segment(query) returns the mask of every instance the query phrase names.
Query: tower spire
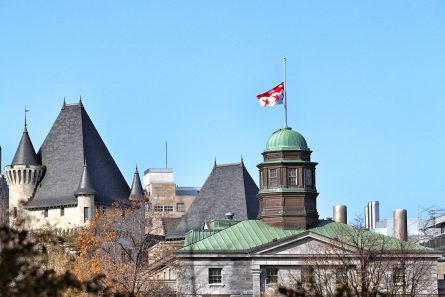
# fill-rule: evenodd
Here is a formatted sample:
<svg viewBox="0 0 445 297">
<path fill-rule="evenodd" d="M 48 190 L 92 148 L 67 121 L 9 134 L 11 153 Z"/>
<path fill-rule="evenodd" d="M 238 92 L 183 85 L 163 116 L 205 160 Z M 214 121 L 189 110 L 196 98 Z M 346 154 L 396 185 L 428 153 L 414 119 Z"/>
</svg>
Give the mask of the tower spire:
<svg viewBox="0 0 445 297">
<path fill-rule="evenodd" d="M 129 198 L 131 200 L 142 200 L 144 197 L 144 193 L 138 170 L 137 163 L 136 165 L 136 169 L 134 173 L 133 182 L 132 181 L 131 192 Z"/>
<path fill-rule="evenodd" d="M 25 130 L 27 130 L 27 112 L 29 112 L 29 111 L 26 107 L 25 105 L 24 114 L 24 122 Z"/>
</svg>

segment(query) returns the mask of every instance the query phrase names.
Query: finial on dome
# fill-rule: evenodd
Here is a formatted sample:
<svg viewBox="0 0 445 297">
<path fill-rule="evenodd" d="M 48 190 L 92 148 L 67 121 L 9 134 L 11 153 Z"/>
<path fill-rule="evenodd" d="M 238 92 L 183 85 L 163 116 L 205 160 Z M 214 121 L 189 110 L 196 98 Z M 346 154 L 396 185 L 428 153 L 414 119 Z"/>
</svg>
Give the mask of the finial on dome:
<svg viewBox="0 0 445 297">
<path fill-rule="evenodd" d="M 244 165 L 243 160 L 243 155 L 241 153 L 241 165 Z"/>
<path fill-rule="evenodd" d="M 64 95 L 62 110 L 63 109 L 66 107 L 66 99 Z"/>
<path fill-rule="evenodd" d="M 216 158 L 215 156 L 214 163 L 214 167 L 215 169 L 217 165 L 216 161 Z"/>
<path fill-rule="evenodd" d="M 83 108 L 82 98 L 80 94 L 79 104 L 81 108 L 82 106 Z"/>
</svg>

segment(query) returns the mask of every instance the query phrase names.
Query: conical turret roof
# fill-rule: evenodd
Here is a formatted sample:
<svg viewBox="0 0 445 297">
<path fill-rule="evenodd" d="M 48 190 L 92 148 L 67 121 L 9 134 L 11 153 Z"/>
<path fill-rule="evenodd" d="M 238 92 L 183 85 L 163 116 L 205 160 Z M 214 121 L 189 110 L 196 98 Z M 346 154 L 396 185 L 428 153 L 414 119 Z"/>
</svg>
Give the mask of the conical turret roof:
<svg viewBox="0 0 445 297">
<path fill-rule="evenodd" d="M 41 161 L 39 160 L 29 136 L 28 131 L 26 125 L 20 142 L 11 165 L 41 165 Z"/>
<path fill-rule="evenodd" d="M 135 200 L 144 198 L 144 193 L 140 178 L 137 166 L 135 171 L 131 188 L 130 198 L 131 200 Z"/>
<path fill-rule="evenodd" d="M 78 189 L 75 193 L 76 196 L 81 195 L 93 195 L 97 193 L 94 189 L 90 174 L 89 173 L 87 164 L 85 163 L 84 165 L 82 174 Z"/>
</svg>

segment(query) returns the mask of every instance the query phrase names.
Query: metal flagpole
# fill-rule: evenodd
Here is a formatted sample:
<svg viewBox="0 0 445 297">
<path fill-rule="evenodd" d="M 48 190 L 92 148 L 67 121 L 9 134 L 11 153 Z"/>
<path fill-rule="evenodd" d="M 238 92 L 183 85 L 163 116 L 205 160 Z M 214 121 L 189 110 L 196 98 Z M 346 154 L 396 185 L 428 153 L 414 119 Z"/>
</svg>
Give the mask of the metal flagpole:
<svg viewBox="0 0 445 297">
<path fill-rule="evenodd" d="M 286 76 L 286 57 L 284 57 L 284 89 L 283 87 L 284 93 L 284 100 L 285 118 L 285 125 L 286 129 L 288 127 L 287 116 L 287 94 L 286 87 L 287 89 Z"/>
</svg>

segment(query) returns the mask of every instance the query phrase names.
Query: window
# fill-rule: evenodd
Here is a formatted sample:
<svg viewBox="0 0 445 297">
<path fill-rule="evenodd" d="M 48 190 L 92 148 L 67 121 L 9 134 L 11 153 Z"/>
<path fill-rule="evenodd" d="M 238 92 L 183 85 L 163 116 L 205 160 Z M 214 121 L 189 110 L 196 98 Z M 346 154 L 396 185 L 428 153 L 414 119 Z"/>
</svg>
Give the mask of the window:
<svg viewBox="0 0 445 297">
<path fill-rule="evenodd" d="M 314 280 L 314 271 L 313 267 L 309 266 L 303 266 L 301 269 L 301 281 L 304 282 L 313 282 Z"/>
<path fill-rule="evenodd" d="M 169 212 L 173 211 L 173 206 L 169 205 L 171 206 L 164 206 L 164 210 L 165 212 Z"/>
<path fill-rule="evenodd" d="M 400 268 L 397 268 L 393 270 L 393 283 L 396 284 L 404 284 L 405 282 L 405 273 L 404 269 Z"/>
<path fill-rule="evenodd" d="M 222 268 L 209 268 L 209 284 L 222 284 Z"/>
<path fill-rule="evenodd" d="M 348 269 L 344 268 L 340 268 L 336 269 L 336 283 L 339 284 L 347 284 L 348 282 Z"/>
<path fill-rule="evenodd" d="M 311 186 L 313 185 L 312 174 L 312 170 L 307 168 L 305 168 L 305 186 Z"/>
<path fill-rule="evenodd" d="M 61 207 L 60 212 L 60 216 L 64 216 L 64 207 Z"/>
<path fill-rule="evenodd" d="M 84 223 L 86 223 L 88 221 L 89 217 L 89 209 L 88 207 L 84 207 Z"/>
<path fill-rule="evenodd" d="M 293 187 L 297 185 L 297 169 L 295 168 L 288 168 L 288 187 Z"/>
<path fill-rule="evenodd" d="M 183 203 L 176 203 L 176 211 L 179 212 L 184 212 L 185 210 L 185 204 Z"/>
<path fill-rule="evenodd" d="M 269 187 L 276 187 L 278 186 L 277 169 L 269 169 Z"/>
<path fill-rule="evenodd" d="M 159 211 L 157 212 L 163 211 L 163 206 L 156 205 L 155 207 L 154 205 L 154 211 Z"/>
<path fill-rule="evenodd" d="M 45 218 L 48 217 L 48 209 L 44 209 L 44 216 Z"/>
<path fill-rule="evenodd" d="M 278 268 L 266 268 L 266 284 L 274 284 L 278 282 Z"/>
</svg>

